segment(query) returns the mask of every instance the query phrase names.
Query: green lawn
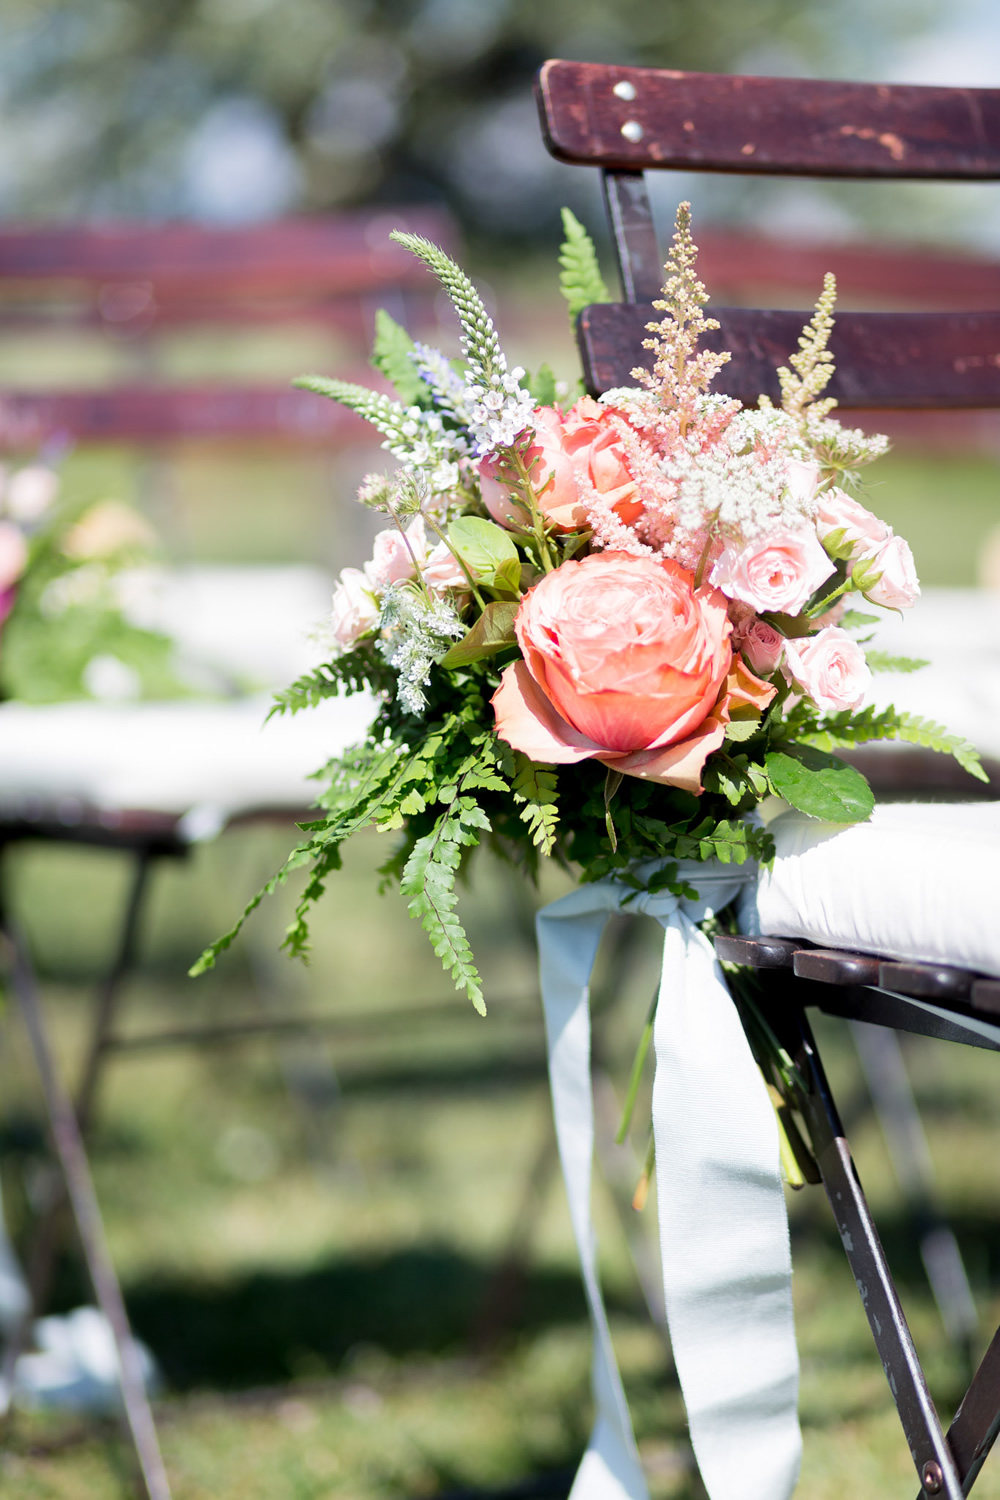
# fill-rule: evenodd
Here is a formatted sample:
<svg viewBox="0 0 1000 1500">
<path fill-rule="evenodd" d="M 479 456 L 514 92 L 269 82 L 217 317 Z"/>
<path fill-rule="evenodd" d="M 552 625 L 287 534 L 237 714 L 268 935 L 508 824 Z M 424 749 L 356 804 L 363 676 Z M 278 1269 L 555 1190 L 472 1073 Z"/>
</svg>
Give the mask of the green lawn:
<svg viewBox="0 0 1000 1500">
<path fill-rule="evenodd" d="M 370 1018 L 364 1028 L 313 1034 L 302 1042 L 134 1054 L 109 1064 L 93 1155 L 99 1193 L 135 1324 L 159 1355 L 168 1386 L 157 1411 L 176 1500 L 391 1500 L 508 1483 L 575 1464 L 587 1434 L 589 1341 L 560 1183 L 551 1168 L 549 1115 L 523 899 L 503 872 L 483 863 L 466 901 L 471 934 L 486 970 L 491 1013 L 484 1022 L 448 990 L 398 898 L 372 894 L 379 838 L 360 840 L 322 907 L 309 971 L 271 960 L 283 913 L 266 909 L 253 938 L 197 983 L 182 978 L 185 965 L 278 854 L 280 834 L 234 832 L 184 866 L 164 867 L 155 886 L 141 972 L 128 993 L 123 1028 L 206 1024 L 271 1007 Z M 913 1494 L 913 1473 L 874 1349 L 820 1189 L 791 1198 L 805 1439 L 804 1497 Z M 913 1040 L 910 1056 L 949 1215 L 961 1238 L 986 1328 L 1000 1316 L 1000 1105 L 989 1055 Z M 44 970 L 45 996 L 65 1066 L 79 1054 L 91 979 L 124 873 L 114 856 L 27 848 L 14 857 L 13 880 Z M 611 1318 L 654 1495 L 695 1498 L 682 1410 L 667 1351 L 642 1306 L 613 1194 L 601 1185 L 595 1198 Z M 17 1419 L 0 1463 L 10 1493 L 32 1500 L 115 1500 L 127 1494 L 128 1456 L 113 1425 L 27 1414 Z M 853 1134 L 859 1161 L 941 1409 L 950 1411 L 960 1384 L 959 1360 L 948 1353 L 877 1132 L 863 1111 Z M 599 1051 L 619 1092 L 656 967 L 655 938 L 639 924 L 616 984 L 606 963 L 596 985 Z M 25 1223 L 25 1193 L 39 1160 L 37 1104 L 23 1039 L 12 1021 L 3 1051 L 4 1185 L 16 1229 Z M 853 1093 L 851 1056 L 845 1037 L 827 1023 L 833 1074 Z M 60 1266 L 59 1304 L 69 1307 L 85 1296 L 77 1261 L 69 1254 Z M 976 1493 L 1000 1497 L 1000 1464 L 990 1461 Z M 419 1019 L 418 1006 L 443 1002 L 440 1018 Z"/>
</svg>

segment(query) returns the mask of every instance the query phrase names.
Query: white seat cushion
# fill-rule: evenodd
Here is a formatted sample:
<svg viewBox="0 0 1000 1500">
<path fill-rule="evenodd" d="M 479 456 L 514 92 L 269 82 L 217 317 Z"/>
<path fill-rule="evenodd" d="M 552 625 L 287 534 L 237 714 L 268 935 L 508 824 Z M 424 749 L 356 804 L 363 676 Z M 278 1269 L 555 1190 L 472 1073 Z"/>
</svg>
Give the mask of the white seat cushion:
<svg viewBox="0 0 1000 1500">
<path fill-rule="evenodd" d="M 20 810 L 27 803 L 79 802 L 100 809 L 141 809 L 183 814 L 202 809 L 199 828 L 206 837 L 235 813 L 265 807 L 298 810 L 313 803 L 318 786 L 308 776 L 332 757 L 363 738 L 378 706 L 367 694 L 326 700 L 313 710 L 264 723 L 271 699 L 265 695 L 228 702 L 183 701 L 121 704 L 80 702 L 52 705 L 3 704 L 0 708 L 0 812 Z"/>
<path fill-rule="evenodd" d="M 804 938 L 823 946 L 869 952 L 906 960 L 944 963 L 1000 977 L 1000 870 L 1000 803 L 965 804 L 893 804 L 877 806 L 869 823 L 847 826 L 824 823 L 789 810 L 769 823 L 778 850 L 773 869 L 761 873 L 758 890 L 758 913 L 761 933 Z"/>
</svg>

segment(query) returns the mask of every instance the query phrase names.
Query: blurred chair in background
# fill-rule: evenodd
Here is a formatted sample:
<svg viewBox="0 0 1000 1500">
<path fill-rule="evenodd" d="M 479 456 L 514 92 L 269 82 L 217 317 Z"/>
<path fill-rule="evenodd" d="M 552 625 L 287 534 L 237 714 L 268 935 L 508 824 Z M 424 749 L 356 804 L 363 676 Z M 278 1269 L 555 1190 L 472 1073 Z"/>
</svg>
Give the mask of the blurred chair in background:
<svg viewBox="0 0 1000 1500">
<path fill-rule="evenodd" d="M 104 1236 L 85 1149 L 103 1063 L 128 1043 L 115 1033 L 122 984 L 133 961 L 151 869 L 233 824 L 261 818 L 289 823 L 308 815 L 311 771 L 364 734 L 374 706 L 367 700 L 329 701 L 312 714 L 260 729 L 272 691 L 322 659 L 322 650 L 305 637 L 328 613 L 333 578 L 320 566 L 278 567 L 196 567 L 150 571 L 124 580 L 124 603 L 143 624 L 171 635 L 200 697 L 166 703 L 85 702 L 45 705 L 9 703 L 0 708 L 0 850 L 30 840 L 113 848 L 131 861 L 133 874 L 114 957 L 98 990 L 82 1073 L 71 1095 L 58 1075 L 23 936 L 15 920 L 16 890 L 2 916 L 7 965 L 34 1052 L 61 1176 L 42 1215 L 29 1265 L 30 1308 L 5 1320 L 4 1400 L 12 1398 L 18 1355 L 47 1296 L 63 1203 L 69 1202 L 99 1305 L 110 1328 L 128 1426 L 150 1500 L 170 1494 L 145 1393 L 142 1355 L 132 1337 Z M 4 428 L 31 440 L 151 445 L 187 440 L 249 444 L 263 440 L 342 447 L 369 437 L 363 423 L 333 402 L 317 402 L 289 388 L 235 380 L 192 383 L 157 377 L 157 341 L 165 333 L 304 326 L 349 340 L 359 366 L 367 354 L 375 311 L 381 305 L 422 333 L 436 324 L 431 282 L 417 262 L 388 239 L 390 229 L 404 226 L 448 246 L 455 237 L 447 217 L 432 210 L 408 210 L 215 230 L 192 225 L 57 226 L 0 231 L 0 325 L 19 334 L 101 328 L 129 346 L 128 375 L 82 388 L 0 390 Z M 228 1024 L 234 1036 L 269 1030 L 268 1018 Z M 296 1018 L 282 1016 L 271 1029 L 288 1030 Z"/>
<path fill-rule="evenodd" d="M 543 66 L 536 86 L 546 144 L 557 159 L 600 168 L 625 301 L 587 307 L 579 316 L 578 338 L 591 394 L 633 383 L 632 367 L 653 358 L 639 350 L 662 282 L 662 261 L 643 172 L 652 169 L 872 179 L 1000 180 L 1000 92 L 696 74 L 553 60 Z M 975 899 L 954 931 L 937 937 L 940 964 L 887 962 L 777 938 L 717 939 L 720 957 L 775 971 L 769 1016 L 812 1084 L 804 1110 L 822 1176 L 925 1493 L 955 1500 L 970 1489 L 1000 1428 L 1000 1332 L 994 1340 L 946 1437 L 938 1420 L 804 1015 L 807 1004 L 850 1019 L 901 1183 L 924 1218 L 922 1255 L 948 1330 L 960 1343 L 974 1338 L 975 1312 L 955 1240 L 933 1212 L 929 1160 L 892 1027 L 1000 1051 L 1000 980 L 961 970 L 973 951 Z M 837 369 L 828 391 L 844 410 L 900 411 L 921 423 L 931 411 L 1000 409 L 1000 313 L 995 311 L 998 274 L 982 267 L 962 285 L 961 261 L 949 266 L 960 306 L 994 304 L 984 312 L 842 312 L 830 343 Z M 733 353 L 719 385 L 751 406 L 762 392 L 780 401 L 776 370 L 794 353 L 804 317 L 798 312 L 712 306 L 721 327 L 704 343 Z M 995 760 L 985 789 L 947 758 L 906 745 L 883 753 L 875 746 L 852 756 L 882 796 L 941 794 L 966 799 L 997 796 L 1000 768 Z M 992 754 L 1000 756 L 1000 721 L 989 712 L 1000 688 L 1000 664 L 977 661 L 971 667 L 978 688 L 974 721 L 949 722 L 951 699 L 946 689 L 963 659 L 934 651 L 936 673 L 916 687 L 922 706 Z M 821 270 L 836 269 L 837 255 L 813 252 L 802 258 L 735 241 L 740 270 L 729 260 L 728 284 L 821 283 Z M 872 908 L 897 901 L 903 929 L 922 874 L 948 857 L 947 829 L 928 827 L 926 863 L 903 852 L 908 870 L 871 866 Z M 891 262 L 876 252 L 853 261 L 854 272 L 880 270 L 886 291 L 914 290 L 906 260 L 890 289 Z M 861 869 L 847 861 L 832 889 L 816 892 L 815 903 L 856 900 Z M 974 639 L 996 641 L 986 630 L 996 601 L 980 604 Z M 867 947 L 863 934 L 841 930 L 836 947 Z M 714 277 L 720 282 L 725 243 L 716 239 Z M 712 250 L 697 270 L 712 285 Z M 976 893 L 975 859 L 964 876 Z M 955 861 L 972 853 L 958 840 Z"/>
</svg>

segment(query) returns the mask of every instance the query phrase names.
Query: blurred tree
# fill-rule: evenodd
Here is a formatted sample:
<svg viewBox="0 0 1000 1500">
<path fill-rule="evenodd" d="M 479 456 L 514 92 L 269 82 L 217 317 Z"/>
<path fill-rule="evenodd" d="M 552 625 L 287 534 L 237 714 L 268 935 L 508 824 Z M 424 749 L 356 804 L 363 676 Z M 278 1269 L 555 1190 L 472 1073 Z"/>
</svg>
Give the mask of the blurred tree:
<svg viewBox="0 0 1000 1500">
<path fill-rule="evenodd" d="M 229 220 L 363 203 L 434 199 L 450 203 L 470 231 L 513 242 L 555 224 L 554 203 L 584 199 L 592 187 L 548 158 L 541 146 L 530 84 L 535 69 L 549 55 L 700 69 L 874 77 L 887 49 L 931 21 L 931 0 L 828 0 L 822 7 L 789 0 L 471 0 L 155 0 L 5 0 L 0 31 L 0 213 L 9 216 L 189 215 Z"/>
</svg>

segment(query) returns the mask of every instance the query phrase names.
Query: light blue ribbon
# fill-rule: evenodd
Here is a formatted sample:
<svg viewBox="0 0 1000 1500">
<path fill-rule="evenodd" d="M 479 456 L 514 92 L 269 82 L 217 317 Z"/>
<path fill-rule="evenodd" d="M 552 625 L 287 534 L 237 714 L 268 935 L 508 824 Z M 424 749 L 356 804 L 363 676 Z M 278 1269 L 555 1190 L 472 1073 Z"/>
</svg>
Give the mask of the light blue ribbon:
<svg viewBox="0 0 1000 1500">
<path fill-rule="evenodd" d="M 664 959 L 654 1033 L 656 1064 L 653 1105 L 658 1210 L 667 1315 L 695 1453 L 711 1500 L 789 1500 L 797 1479 L 802 1449 L 797 1416 L 798 1368 L 791 1300 L 791 1264 L 776 1123 L 766 1091 L 710 945 L 696 924 L 748 891 L 757 870 L 691 863 L 680 864 L 677 878 L 697 887 L 697 901 L 662 892 L 634 894 L 624 883 L 607 881 L 586 885 L 539 911 L 536 921 L 556 1133 L 593 1329 L 594 1428 L 570 1500 L 647 1500 L 647 1492 L 613 1348 L 598 1277 L 590 1201 L 594 1123 L 590 1057 L 589 980 L 602 934 L 610 916 L 623 909 L 653 917 L 664 929 Z"/>
</svg>

